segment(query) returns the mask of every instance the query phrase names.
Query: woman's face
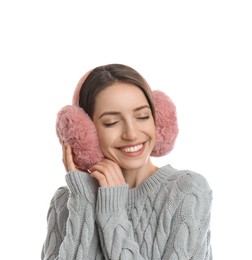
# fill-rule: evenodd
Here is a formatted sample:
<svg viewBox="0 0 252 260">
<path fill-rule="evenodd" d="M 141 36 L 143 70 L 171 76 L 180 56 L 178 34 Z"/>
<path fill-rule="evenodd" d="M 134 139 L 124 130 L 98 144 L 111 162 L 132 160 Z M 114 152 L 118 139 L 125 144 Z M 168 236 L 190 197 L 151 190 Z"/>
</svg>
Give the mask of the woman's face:
<svg viewBox="0 0 252 260">
<path fill-rule="evenodd" d="M 96 96 L 94 109 L 93 120 L 97 130 L 101 148 L 105 157 L 117 163 L 122 169 L 133 170 L 139 169 L 145 166 L 149 160 L 149 157 L 155 144 L 155 125 L 151 110 L 147 100 L 141 89 L 131 84 L 118 82 L 113 85 L 106 88 Z"/>
</svg>

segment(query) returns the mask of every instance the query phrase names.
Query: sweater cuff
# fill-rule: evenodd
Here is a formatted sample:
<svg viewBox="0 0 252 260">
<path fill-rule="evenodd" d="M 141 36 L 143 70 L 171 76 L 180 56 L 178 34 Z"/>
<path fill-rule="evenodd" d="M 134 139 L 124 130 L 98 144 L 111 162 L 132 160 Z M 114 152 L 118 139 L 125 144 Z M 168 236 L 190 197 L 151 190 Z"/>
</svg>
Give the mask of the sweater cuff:
<svg viewBox="0 0 252 260">
<path fill-rule="evenodd" d="M 123 186 L 105 187 L 100 187 L 98 190 L 96 209 L 97 213 L 103 214 L 111 212 L 117 212 L 125 209 L 126 202 L 128 197 L 128 185 L 121 185 Z"/>
<path fill-rule="evenodd" d="M 91 178 L 89 174 L 85 172 L 76 171 L 72 171 L 67 173 L 65 179 L 66 177 L 66 181 L 70 190 L 73 194 L 83 195 L 92 194 L 94 195 L 97 191 L 98 187 L 98 184 L 95 180 Z"/>
</svg>

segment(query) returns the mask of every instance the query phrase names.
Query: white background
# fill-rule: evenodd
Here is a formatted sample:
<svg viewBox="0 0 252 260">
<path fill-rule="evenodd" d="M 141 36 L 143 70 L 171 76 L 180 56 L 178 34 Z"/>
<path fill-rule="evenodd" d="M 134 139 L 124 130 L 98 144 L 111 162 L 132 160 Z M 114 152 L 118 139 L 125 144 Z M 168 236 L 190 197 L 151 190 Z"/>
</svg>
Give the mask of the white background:
<svg viewBox="0 0 252 260">
<path fill-rule="evenodd" d="M 249 1 L 136 1 L 52 1 L 12 1 L 0 2 L 0 53 L 1 185 L 1 221 L 1 259 L 40 259 L 40 252 L 46 233 L 46 217 L 51 197 L 57 188 L 65 184 L 64 177 L 65 173 L 61 160 L 61 149 L 55 133 L 55 123 L 56 115 L 60 108 L 71 103 L 72 93 L 80 77 L 88 70 L 96 66 L 115 62 L 127 64 L 138 70 L 149 82 L 153 89 L 163 90 L 172 98 L 177 107 L 180 132 L 174 150 L 166 156 L 155 160 L 159 166 L 169 163 L 180 169 L 188 168 L 204 175 L 208 180 L 214 195 L 211 224 L 213 253 L 216 260 L 231 259 L 251 259 L 252 214 L 251 209 L 251 166 L 252 128 L 251 119 L 252 105 L 251 98 L 252 76 L 252 9 Z"/>
</svg>

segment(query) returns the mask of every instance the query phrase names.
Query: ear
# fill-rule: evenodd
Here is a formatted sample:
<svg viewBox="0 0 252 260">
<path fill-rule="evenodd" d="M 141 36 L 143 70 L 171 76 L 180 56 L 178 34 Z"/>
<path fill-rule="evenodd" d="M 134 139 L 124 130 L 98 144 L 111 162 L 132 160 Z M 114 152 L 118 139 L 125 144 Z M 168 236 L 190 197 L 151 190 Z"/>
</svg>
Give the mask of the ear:
<svg viewBox="0 0 252 260">
<path fill-rule="evenodd" d="M 103 155 L 101 151 L 97 134 L 96 129 L 92 121 L 82 108 L 73 105 L 69 105 L 64 107 L 59 111 L 57 115 L 56 126 L 56 132 L 59 139 L 60 143 L 66 143 L 70 145 L 72 149 L 73 154 L 73 158 L 75 165 L 85 171 L 102 159 Z"/>
<path fill-rule="evenodd" d="M 178 132 L 177 118 L 176 113 L 176 108 L 174 104 L 170 98 L 166 94 L 161 91 L 156 90 L 152 92 L 155 109 L 156 125 L 156 143 L 152 152 L 151 155 L 157 157 L 162 156 L 168 153 L 173 149 Z"/>
</svg>

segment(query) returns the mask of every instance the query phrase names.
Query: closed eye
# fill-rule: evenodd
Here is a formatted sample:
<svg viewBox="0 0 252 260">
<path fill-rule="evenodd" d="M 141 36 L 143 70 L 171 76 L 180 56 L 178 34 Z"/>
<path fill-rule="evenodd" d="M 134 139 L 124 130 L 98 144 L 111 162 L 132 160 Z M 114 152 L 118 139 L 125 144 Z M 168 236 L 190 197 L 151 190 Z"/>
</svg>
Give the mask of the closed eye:
<svg viewBox="0 0 252 260">
<path fill-rule="evenodd" d="M 106 127 L 110 127 L 116 124 L 117 122 L 116 120 L 115 122 L 109 123 L 104 123 L 103 125 Z"/>
<path fill-rule="evenodd" d="M 144 120 L 146 120 L 150 118 L 150 116 L 140 116 L 142 117 L 137 117 L 137 119 Z"/>
</svg>

